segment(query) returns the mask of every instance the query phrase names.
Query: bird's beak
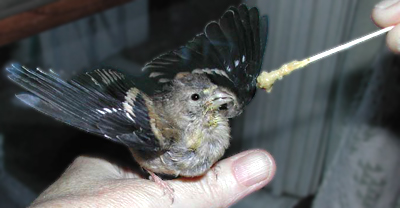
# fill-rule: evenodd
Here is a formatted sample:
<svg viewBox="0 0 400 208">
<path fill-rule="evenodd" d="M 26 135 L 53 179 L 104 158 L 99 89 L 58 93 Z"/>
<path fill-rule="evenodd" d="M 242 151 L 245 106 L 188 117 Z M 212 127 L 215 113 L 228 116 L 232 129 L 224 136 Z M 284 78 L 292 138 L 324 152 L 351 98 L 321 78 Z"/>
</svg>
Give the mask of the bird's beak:
<svg viewBox="0 0 400 208">
<path fill-rule="evenodd" d="M 229 118 L 233 116 L 232 111 L 236 111 L 237 107 L 237 102 L 234 95 L 231 93 L 220 89 L 216 89 L 210 97 L 207 103 L 207 110 L 218 111 L 222 114 Z"/>
<path fill-rule="evenodd" d="M 233 100 L 233 96 L 226 92 L 224 92 L 220 90 L 215 90 L 213 94 L 210 98 L 210 103 L 213 109 L 217 109 L 224 105 L 233 104 L 234 98 Z"/>
</svg>

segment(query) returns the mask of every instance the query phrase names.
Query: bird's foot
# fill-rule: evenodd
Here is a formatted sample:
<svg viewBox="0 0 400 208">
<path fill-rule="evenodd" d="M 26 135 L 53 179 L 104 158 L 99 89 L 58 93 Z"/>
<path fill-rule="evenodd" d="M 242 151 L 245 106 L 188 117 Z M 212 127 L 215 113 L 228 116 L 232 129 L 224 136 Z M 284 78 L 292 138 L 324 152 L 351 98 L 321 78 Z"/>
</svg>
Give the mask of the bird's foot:
<svg viewBox="0 0 400 208">
<path fill-rule="evenodd" d="M 215 176 L 215 179 L 218 180 L 218 176 L 221 170 L 221 167 L 218 165 L 216 165 L 211 169 Z"/>
<path fill-rule="evenodd" d="M 157 184 L 157 185 L 163 189 L 164 195 L 168 194 L 172 202 L 171 204 L 173 204 L 174 200 L 174 190 L 167 182 L 163 180 L 158 176 L 154 173 L 150 171 L 148 171 L 150 175 L 151 180 Z"/>
</svg>

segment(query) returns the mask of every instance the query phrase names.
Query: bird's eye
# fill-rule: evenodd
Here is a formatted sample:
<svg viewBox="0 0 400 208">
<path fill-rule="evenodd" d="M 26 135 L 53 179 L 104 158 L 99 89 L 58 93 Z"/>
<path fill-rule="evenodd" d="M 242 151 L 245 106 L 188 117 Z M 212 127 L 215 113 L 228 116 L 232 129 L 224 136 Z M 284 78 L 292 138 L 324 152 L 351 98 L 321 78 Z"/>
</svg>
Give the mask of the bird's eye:
<svg viewBox="0 0 400 208">
<path fill-rule="evenodd" d="M 191 99 L 194 101 L 196 101 L 200 99 L 200 98 L 199 94 L 192 94 Z"/>
</svg>

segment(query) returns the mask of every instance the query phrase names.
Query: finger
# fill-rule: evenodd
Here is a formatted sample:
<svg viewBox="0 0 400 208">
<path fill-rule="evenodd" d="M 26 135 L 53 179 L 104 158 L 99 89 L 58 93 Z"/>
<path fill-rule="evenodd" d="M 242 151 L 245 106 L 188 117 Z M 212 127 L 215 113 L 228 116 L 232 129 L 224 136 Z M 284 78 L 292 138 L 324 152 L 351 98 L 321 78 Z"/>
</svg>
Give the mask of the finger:
<svg viewBox="0 0 400 208">
<path fill-rule="evenodd" d="M 398 0 L 384 0 L 386 1 L 382 1 L 375 6 L 372 13 L 372 17 L 374 21 L 378 26 L 382 27 L 386 27 L 399 24 L 400 22 L 400 1 Z"/>
<path fill-rule="evenodd" d="M 386 41 L 388 46 L 392 51 L 396 53 L 400 53 L 400 25 L 399 25 L 395 27 L 388 33 Z"/>
<path fill-rule="evenodd" d="M 231 157 L 219 162 L 218 164 L 203 177 L 193 180 L 176 180 L 170 183 L 175 191 L 174 194 L 175 200 L 172 207 L 227 207 L 253 192 L 262 188 L 272 180 L 276 169 L 274 160 L 270 154 L 262 150 L 250 150 Z"/>
<path fill-rule="evenodd" d="M 43 203 L 58 198 L 62 198 L 66 196 L 83 196 L 91 194 L 89 190 L 95 191 L 97 187 L 103 183 L 125 178 L 139 178 L 139 176 L 133 173 L 130 173 L 122 170 L 118 167 L 103 159 L 93 157 L 85 156 L 80 156 L 71 164 L 59 179 L 48 188 L 34 201 L 33 205 Z"/>
<path fill-rule="evenodd" d="M 168 181 L 174 190 L 174 203 L 171 204 L 171 200 L 157 184 L 151 181 L 142 179 L 123 179 L 118 177 L 114 167 L 106 161 L 95 158 L 81 157 L 77 159 L 58 181 L 42 194 L 34 204 L 40 207 L 80 207 L 88 205 L 95 206 L 113 205 L 121 207 L 161 207 L 165 205 L 173 207 L 191 207 L 226 207 L 236 202 L 240 199 L 266 185 L 272 178 L 275 172 L 275 164 L 273 159 L 267 152 L 260 150 L 253 150 L 244 152 L 221 161 L 210 171 L 203 177 L 195 179 L 187 179 Z M 95 177 L 87 177 L 90 175 Z"/>
<path fill-rule="evenodd" d="M 104 159 L 95 157 L 87 156 L 80 156 L 74 160 L 74 161 L 67 169 L 63 174 L 61 178 L 64 180 L 74 181 L 75 185 L 79 185 L 88 181 L 99 181 L 111 179 L 130 178 L 139 178 L 136 174 L 132 172 L 128 172 L 123 170 L 119 167 L 115 165 Z"/>
</svg>

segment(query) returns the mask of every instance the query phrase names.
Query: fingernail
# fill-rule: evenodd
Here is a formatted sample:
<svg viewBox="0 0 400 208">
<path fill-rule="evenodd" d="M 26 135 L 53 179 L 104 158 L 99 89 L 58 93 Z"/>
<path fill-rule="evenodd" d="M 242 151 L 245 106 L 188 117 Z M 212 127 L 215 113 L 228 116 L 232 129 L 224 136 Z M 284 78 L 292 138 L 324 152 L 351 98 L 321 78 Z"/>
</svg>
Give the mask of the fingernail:
<svg viewBox="0 0 400 208">
<path fill-rule="evenodd" d="M 376 5 L 375 7 L 379 9 L 385 9 L 393 5 L 399 1 L 400 0 L 384 0 L 382 1 L 377 4 Z"/>
<path fill-rule="evenodd" d="M 236 160 L 233 164 L 233 171 L 237 181 L 241 184 L 248 187 L 256 184 L 265 180 L 269 180 L 272 175 L 273 162 L 271 158 L 267 156 L 267 154 L 260 152 L 253 152 L 242 157 Z"/>
</svg>

